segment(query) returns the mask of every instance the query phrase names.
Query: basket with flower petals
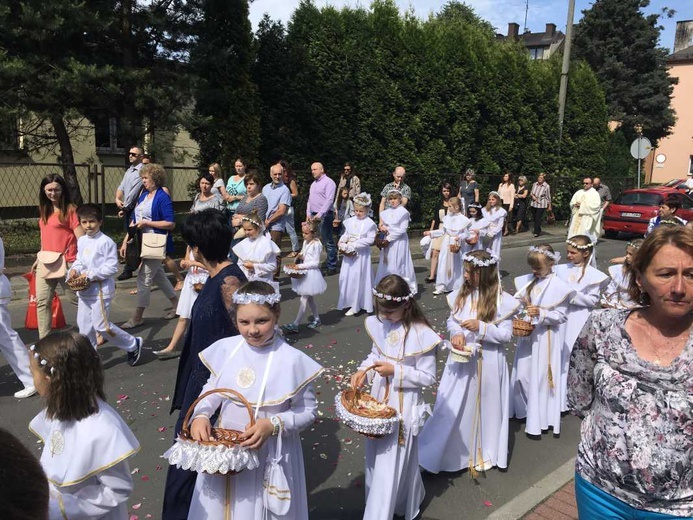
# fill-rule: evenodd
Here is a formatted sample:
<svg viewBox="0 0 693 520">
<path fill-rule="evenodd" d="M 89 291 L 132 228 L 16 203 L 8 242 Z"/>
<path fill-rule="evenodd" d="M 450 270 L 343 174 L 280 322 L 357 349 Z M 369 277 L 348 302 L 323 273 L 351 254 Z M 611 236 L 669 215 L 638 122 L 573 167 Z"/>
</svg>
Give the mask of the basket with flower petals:
<svg viewBox="0 0 693 520">
<path fill-rule="evenodd" d="M 470 245 L 475 245 L 478 243 L 479 237 L 479 233 L 475 231 L 472 231 L 470 235 L 465 239 L 465 242 Z"/>
<path fill-rule="evenodd" d="M 535 325 L 528 320 L 520 317 L 517 317 L 512 320 L 512 332 L 513 336 L 520 337 L 526 337 L 530 335 L 533 331 L 535 329 Z"/>
<path fill-rule="evenodd" d="M 91 281 L 87 278 L 88 277 L 84 274 L 77 276 L 68 278 L 66 282 L 68 286 L 71 290 L 76 292 L 85 290 L 91 285 Z"/>
<path fill-rule="evenodd" d="M 392 433 L 399 423 L 399 415 L 397 410 L 387 405 L 390 389 L 390 382 L 386 377 L 386 388 L 383 400 L 379 401 L 368 393 L 363 391 L 358 388 L 365 377 L 367 372 L 374 369 L 376 364 L 364 370 L 360 379 L 354 383 L 350 389 L 339 392 L 335 398 L 336 412 L 337 418 L 353 430 L 370 438 L 379 438 Z"/>
<path fill-rule="evenodd" d="M 257 450 L 245 448 L 240 445 L 243 432 L 219 427 L 212 427 L 209 441 L 195 441 L 190 433 L 189 422 L 192 414 L 197 404 L 209 395 L 219 393 L 228 399 L 233 398 L 245 406 L 250 418 L 250 426 L 255 425 L 255 419 L 250 405 L 243 395 L 232 389 L 224 388 L 217 388 L 204 393 L 197 398 L 190 406 L 185 416 L 181 431 L 173 446 L 162 455 L 172 464 L 182 469 L 201 473 L 231 475 L 236 474 L 245 469 L 253 470 L 259 466 Z"/>
<path fill-rule="evenodd" d="M 305 270 L 301 269 L 301 265 L 293 263 L 295 264 L 288 264 L 283 267 L 283 271 L 287 274 L 292 278 L 302 278 L 305 274 Z"/>
<path fill-rule="evenodd" d="M 450 252 L 454 254 L 459 253 L 461 249 L 461 245 L 457 242 L 453 242 L 449 244 L 449 248 Z"/>
</svg>

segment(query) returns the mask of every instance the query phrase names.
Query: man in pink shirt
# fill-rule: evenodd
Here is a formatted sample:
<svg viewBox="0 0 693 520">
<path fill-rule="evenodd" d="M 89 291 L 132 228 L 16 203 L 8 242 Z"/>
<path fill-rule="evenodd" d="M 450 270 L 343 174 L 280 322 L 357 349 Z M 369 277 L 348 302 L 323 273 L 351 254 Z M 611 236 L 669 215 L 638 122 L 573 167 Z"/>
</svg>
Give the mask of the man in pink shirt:
<svg viewBox="0 0 693 520">
<path fill-rule="evenodd" d="M 332 230 L 334 217 L 334 210 L 333 203 L 336 191 L 336 183 L 326 175 L 322 164 L 318 162 L 311 164 L 311 172 L 314 180 L 310 187 L 309 195 L 307 203 L 307 220 L 312 220 L 317 218 L 321 219 L 321 238 L 327 253 L 326 267 L 328 275 L 337 274 L 337 251 L 333 236 Z"/>
</svg>

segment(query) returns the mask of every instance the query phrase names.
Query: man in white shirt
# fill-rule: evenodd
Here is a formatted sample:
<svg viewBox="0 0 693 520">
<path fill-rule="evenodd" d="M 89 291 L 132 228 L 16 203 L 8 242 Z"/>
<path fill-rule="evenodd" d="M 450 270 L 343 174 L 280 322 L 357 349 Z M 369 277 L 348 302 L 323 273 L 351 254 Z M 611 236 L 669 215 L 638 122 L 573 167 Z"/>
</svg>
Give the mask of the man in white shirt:
<svg viewBox="0 0 693 520">
<path fill-rule="evenodd" d="M 143 165 L 142 160 L 144 155 L 142 147 L 134 146 L 130 148 L 128 157 L 130 162 L 130 166 L 126 171 L 120 184 L 117 189 L 115 197 L 115 203 L 119 210 L 118 215 L 124 218 L 126 232 L 128 226 L 142 188 L 142 182 L 140 176 L 140 171 Z M 126 263 L 123 272 L 116 278 L 119 280 L 126 280 L 132 277 L 135 270 L 137 270 L 140 261 L 137 241 L 133 240 L 131 244 L 128 244 L 126 254 Z"/>
</svg>

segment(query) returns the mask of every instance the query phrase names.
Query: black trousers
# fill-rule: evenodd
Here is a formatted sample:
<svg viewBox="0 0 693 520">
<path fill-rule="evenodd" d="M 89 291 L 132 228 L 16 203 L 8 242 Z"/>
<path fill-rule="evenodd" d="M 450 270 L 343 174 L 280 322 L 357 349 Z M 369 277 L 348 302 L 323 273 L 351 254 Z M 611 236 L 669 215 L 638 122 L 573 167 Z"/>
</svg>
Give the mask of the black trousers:
<svg viewBox="0 0 693 520">
<path fill-rule="evenodd" d="M 546 211 L 546 208 L 542 208 L 532 207 L 533 212 L 534 224 L 534 235 L 541 235 L 541 223 L 543 216 Z"/>
<path fill-rule="evenodd" d="M 125 225 L 125 230 L 129 237 L 133 239 L 131 242 L 126 245 L 125 267 L 123 271 L 132 273 L 138 269 L 140 262 L 140 244 L 139 233 L 131 233 L 129 227 L 130 222 L 134 209 L 129 211 L 124 211 Z"/>
</svg>

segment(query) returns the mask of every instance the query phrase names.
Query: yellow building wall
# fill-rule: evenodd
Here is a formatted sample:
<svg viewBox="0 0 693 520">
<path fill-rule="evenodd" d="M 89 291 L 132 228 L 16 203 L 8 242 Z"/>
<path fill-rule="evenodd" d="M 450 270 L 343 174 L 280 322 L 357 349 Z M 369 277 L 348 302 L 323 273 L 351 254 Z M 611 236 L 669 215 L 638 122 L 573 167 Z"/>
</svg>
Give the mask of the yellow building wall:
<svg viewBox="0 0 693 520">
<path fill-rule="evenodd" d="M 652 158 L 651 183 L 664 183 L 673 179 L 686 179 L 689 168 L 690 157 L 693 153 L 693 62 L 686 63 L 675 63 L 670 66 L 669 72 L 672 77 L 678 78 L 679 82 L 675 85 L 672 100 L 672 107 L 676 113 L 676 122 L 671 135 L 661 140 L 658 147 L 653 151 Z M 657 161 L 657 155 L 664 155 L 666 159 L 663 163 Z"/>
</svg>

